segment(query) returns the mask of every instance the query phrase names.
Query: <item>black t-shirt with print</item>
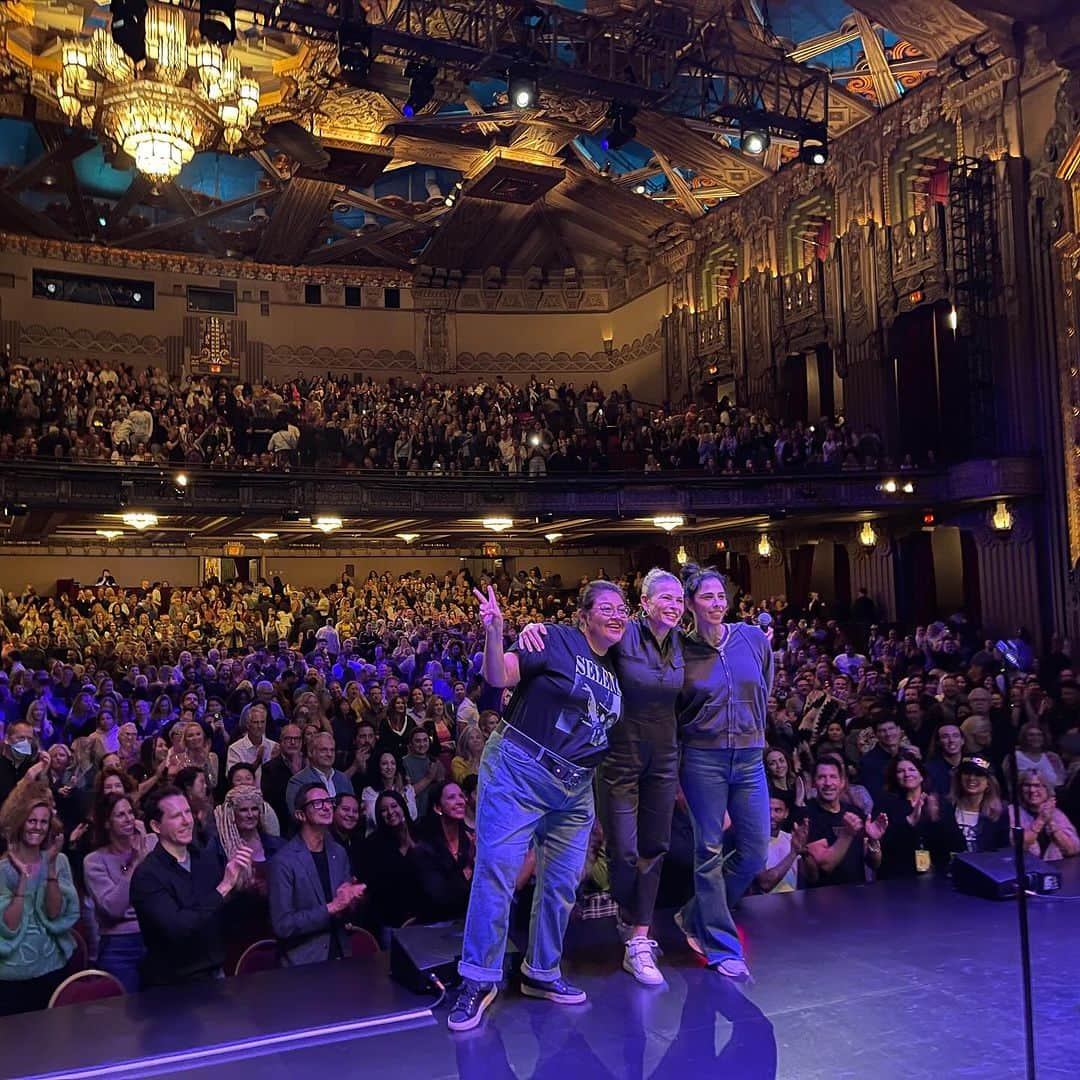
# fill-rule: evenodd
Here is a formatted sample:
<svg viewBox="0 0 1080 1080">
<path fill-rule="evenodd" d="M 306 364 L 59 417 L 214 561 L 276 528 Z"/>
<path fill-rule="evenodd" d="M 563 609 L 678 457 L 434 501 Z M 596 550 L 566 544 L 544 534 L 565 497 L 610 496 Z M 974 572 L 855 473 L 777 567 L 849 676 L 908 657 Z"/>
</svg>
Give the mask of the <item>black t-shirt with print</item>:
<svg viewBox="0 0 1080 1080">
<path fill-rule="evenodd" d="M 505 720 L 548 749 L 574 763 L 585 766 L 595 765 L 608 750 L 607 731 L 621 718 L 622 693 L 610 658 L 593 652 L 584 634 L 578 628 L 547 623 L 547 634 L 543 652 L 531 653 L 514 648 L 510 651 L 518 656 L 521 678 L 506 709 Z"/>
</svg>

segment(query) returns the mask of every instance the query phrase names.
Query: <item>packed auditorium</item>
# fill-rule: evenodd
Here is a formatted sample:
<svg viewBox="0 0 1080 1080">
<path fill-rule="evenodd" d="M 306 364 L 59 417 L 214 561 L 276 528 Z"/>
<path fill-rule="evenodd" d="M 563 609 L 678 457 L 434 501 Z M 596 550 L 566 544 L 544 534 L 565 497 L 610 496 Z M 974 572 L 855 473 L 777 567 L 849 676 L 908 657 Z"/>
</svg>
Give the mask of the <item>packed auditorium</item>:
<svg viewBox="0 0 1080 1080">
<path fill-rule="evenodd" d="M 1080 306 L 1080 28 L 1069 0 L 506 0 L 116 0 L 0 3 L 0 977 L 0 1075 L 13 1078 L 279 1077 L 377 1069 L 392 1077 L 833 1078 L 1031 1080 L 1074 1074 L 1080 941 Z"/>
</svg>

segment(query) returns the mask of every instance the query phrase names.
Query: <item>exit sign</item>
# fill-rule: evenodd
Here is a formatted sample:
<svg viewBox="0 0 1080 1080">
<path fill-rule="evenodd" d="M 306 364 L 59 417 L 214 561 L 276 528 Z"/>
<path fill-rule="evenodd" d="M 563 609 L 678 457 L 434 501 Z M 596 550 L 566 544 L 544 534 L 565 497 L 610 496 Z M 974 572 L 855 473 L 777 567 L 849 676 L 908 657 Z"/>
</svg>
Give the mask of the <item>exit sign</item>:
<svg viewBox="0 0 1080 1080">
<path fill-rule="evenodd" d="M 912 304 L 916 304 L 920 303 L 923 299 L 923 291 L 915 291 L 910 294 L 910 301 Z"/>
</svg>

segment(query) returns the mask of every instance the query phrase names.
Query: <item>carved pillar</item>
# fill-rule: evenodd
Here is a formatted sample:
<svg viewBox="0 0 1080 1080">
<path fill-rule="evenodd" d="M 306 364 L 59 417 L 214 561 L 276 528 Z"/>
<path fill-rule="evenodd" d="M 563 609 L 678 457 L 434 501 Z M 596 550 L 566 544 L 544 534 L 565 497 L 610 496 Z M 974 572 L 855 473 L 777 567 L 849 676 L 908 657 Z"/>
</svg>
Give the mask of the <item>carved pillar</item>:
<svg viewBox="0 0 1080 1080">
<path fill-rule="evenodd" d="M 1030 507 L 1017 505 L 1012 507 L 1014 526 L 1010 533 L 999 533 L 991 528 L 986 511 L 978 511 L 958 521 L 958 525 L 968 528 L 973 533 L 977 552 L 982 622 L 988 636 L 1012 635 L 1019 626 L 1025 626 L 1036 638 L 1040 645 L 1045 630 L 1043 623 L 1043 600 L 1040 590 L 1037 549 L 1033 541 L 1033 517 Z"/>
<path fill-rule="evenodd" d="M 853 600 L 858 594 L 858 589 L 865 587 L 869 596 L 876 604 L 882 621 L 894 621 L 897 616 L 895 577 L 895 550 L 894 537 L 884 532 L 883 523 L 873 523 L 878 539 L 872 548 L 859 542 L 857 534 L 846 540 L 845 545 L 849 558 L 851 594 Z"/>
</svg>

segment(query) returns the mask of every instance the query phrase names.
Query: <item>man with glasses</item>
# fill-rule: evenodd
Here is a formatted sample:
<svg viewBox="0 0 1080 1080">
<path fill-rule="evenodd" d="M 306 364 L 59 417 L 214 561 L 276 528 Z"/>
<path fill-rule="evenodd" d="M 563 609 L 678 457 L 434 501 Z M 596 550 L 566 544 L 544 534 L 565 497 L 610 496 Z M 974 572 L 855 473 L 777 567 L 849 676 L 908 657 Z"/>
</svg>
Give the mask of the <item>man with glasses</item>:
<svg viewBox="0 0 1080 1080">
<path fill-rule="evenodd" d="M 260 784 L 264 797 L 275 813 L 283 828 L 291 834 L 293 821 L 286 798 L 289 781 L 297 774 L 304 770 L 307 764 L 303 752 L 302 730 L 298 725 L 290 723 L 282 728 L 279 741 L 280 753 L 263 764 Z"/>
<path fill-rule="evenodd" d="M 294 816 L 298 827 L 297 835 L 279 851 L 269 865 L 269 898 L 271 925 L 278 939 L 283 965 L 292 966 L 350 956 L 350 947 L 345 917 L 364 894 L 365 886 L 357 883 L 351 873 L 347 852 L 328 834 L 333 818 L 333 797 L 324 784 L 307 783 L 297 791 Z"/>
</svg>

